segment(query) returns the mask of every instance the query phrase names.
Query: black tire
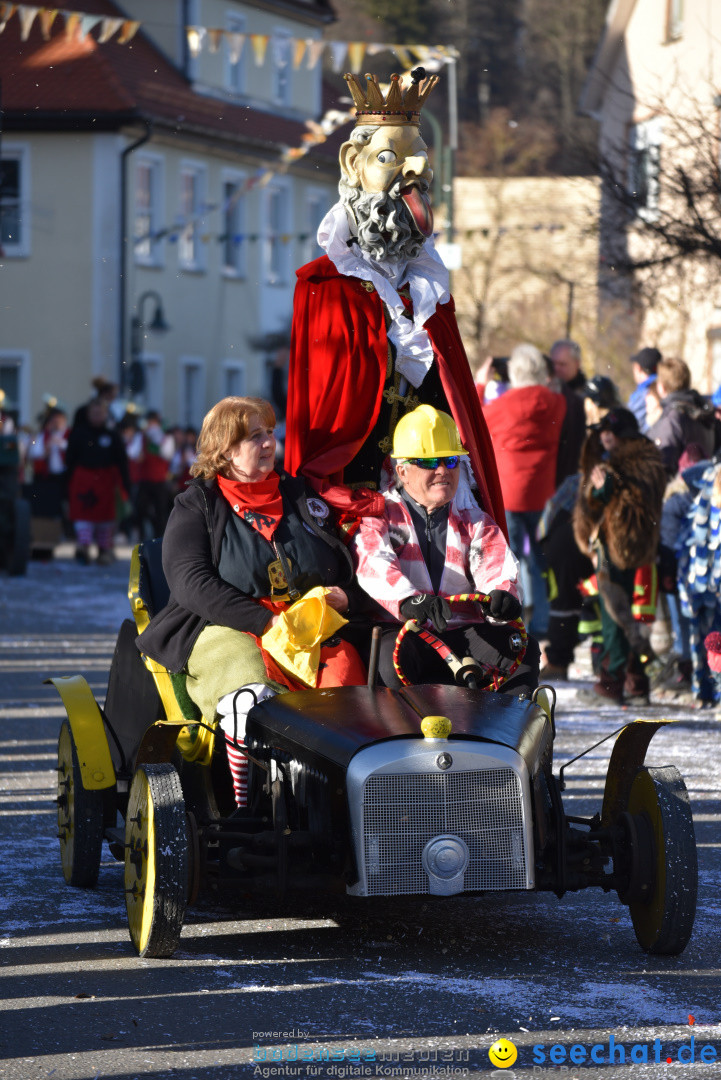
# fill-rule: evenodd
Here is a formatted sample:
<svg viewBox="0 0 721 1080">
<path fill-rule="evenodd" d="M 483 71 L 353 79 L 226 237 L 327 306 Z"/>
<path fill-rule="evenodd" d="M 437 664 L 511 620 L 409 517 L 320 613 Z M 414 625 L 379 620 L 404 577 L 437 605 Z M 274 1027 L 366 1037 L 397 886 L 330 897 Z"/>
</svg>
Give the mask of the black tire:
<svg viewBox="0 0 721 1080">
<path fill-rule="evenodd" d="M 168 763 L 141 765 L 135 773 L 130 790 L 126 820 L 125 843 L 125 893 L 130 937 L 139 955 L 158 958 L 172 956 L 179 943 L 187 900 L 189 855 L 185 804 L 179 777 L 175 767 Z"/>
<path fill-rule="evenodd" d="M 26 572 L 31 550 L 31 510 L 29 502 L 23 499 L 16 499 L 14 503 L 14 518 L 13 543 L 8 555 L 8 573 L 13 576 L 23 576 Z"/>
<path fill-rule="evenodd" d="M 653 883 L 646 900 L 631 900 L 629 908 L 637 939 L 644 950 L 656 955 L 676 955 L 681 953 L 689 941 L 695 918 L 698 876 L 695 834 L 687 790 L 680 772 L 672 766 L 654 768 L 643 766 L 635 776 L 629 796 L 628 813 L 645 819 L 646 833 L 653 836 Z"/>
<path fill-rule="evenodd" d="M 58 741 L 58 781 L 57 785 L 58 823 L 62 869 L 65 880 L 69 885 L 77 887 L 94 887 L 97 883 L 101 859 L 103 835 L 104 795 L 102 791 L 84 789 L 80 771 L 75 743 L 69 722 L 65 720 L 62 724 Z"/>
</svg>

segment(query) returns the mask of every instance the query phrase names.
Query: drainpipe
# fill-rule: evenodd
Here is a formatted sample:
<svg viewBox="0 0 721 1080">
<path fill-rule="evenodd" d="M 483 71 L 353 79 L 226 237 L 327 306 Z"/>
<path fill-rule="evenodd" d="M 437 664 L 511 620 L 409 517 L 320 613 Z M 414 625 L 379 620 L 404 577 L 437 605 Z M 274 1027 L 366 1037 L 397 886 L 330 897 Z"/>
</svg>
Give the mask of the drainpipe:
<svg viewBox="0 0 721 1080">
<path fill-rule="evenodd" d="M 190 81 L 190 54 L 186 28 L 190 21 L 190 0 L 183 0 L 182 5 L 182 24 L 181 57 L 182 71 L 185 77 Z"/>
<path fill-rule="evenodd" d="M 146 130 L 142 136 L 124 149 L 121 153 L 120 188 L 120 243 L 119 276 L 119 315 L 118 338 L 118 374 L 121 393 L 126 386 L 126 367 L 125 362 L 126 340 L 126 315 L 127 309 L 126 286 L 127 235 L 127 165 L 129 155 L 149 140 L 152 134 L 152 123 L 147 120 L 143 120 Z"/>
</svg>

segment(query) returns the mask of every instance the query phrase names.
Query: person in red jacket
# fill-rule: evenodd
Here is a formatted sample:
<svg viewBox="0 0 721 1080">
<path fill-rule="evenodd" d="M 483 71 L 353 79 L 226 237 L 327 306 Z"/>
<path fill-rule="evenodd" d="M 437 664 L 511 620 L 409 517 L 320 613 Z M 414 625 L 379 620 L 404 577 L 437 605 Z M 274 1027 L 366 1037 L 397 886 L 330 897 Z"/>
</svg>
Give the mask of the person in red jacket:
<svg viewBox="0 0 721 1080">
<path fill-rule="evenodd" d="M 340 150 L 340 199 L 321 222 L 317 240 L 327 254 L 299 269 L 294 301 L 286 426 L 286 469 L 293 474 L 302 473 L 324 498 L 348 517 L 339 519 L 347 528 L 367 513 L 383 513 L 383 500 L 375 492 L 391 483 L 390 453 L 396 422 L 423 403 L 453 416 L 469 454 L 470 471 L 465 470 L 459 490 L 463 505 L 479 504 L 506 532 L 503 506 L 493 451 L 454 314 L 448 271 L 433 246 L 433 216 L 428 196 L 432 173 L 420 128 L 420 110 L 438 78 L 419 68 L 412 72 L 410 86 L 394 74 L 385 96 L 375 76 L 345 76 L 356 106 L 357 125 Z M 470 481 L 475 481 L 477 496 L 471 495 Z"/>
<path fill-rule="evenodd" d="M 491 437 L 498 464 L 511 548 L 521 563 L 527 607 L 533 609 L 529 628 L 535 636 L 544 636 L 548 626 L 548 599 L 543 573 L 543 552 L 535 534 L 546 500 L 554 493 L 559 440 L 566 409 L 564 396 L 550 388 L 548 367 L 540 351 L 532 344 L 521 344 L 513 350 L 508 365 L 510 387 L 506 393 L 484 406 L 484 415 Z M 484 388 L 481 384 L 477 390 L 482 402 Z"/>
</svg>

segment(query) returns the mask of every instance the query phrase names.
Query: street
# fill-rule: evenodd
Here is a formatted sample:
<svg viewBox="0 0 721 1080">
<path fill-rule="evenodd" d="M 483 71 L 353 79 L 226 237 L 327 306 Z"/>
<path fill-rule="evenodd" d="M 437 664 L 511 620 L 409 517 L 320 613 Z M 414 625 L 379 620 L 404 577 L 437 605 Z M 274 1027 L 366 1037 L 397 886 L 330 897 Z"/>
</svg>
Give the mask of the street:
<svg viewBox="0 0 721 1080">
<path fill-rule="evenodd" d="M 718 719 L 714 713 L 646 708 L 644 716 L 672 716 L 677 723 L 655 735 L 646 762 L 677 765 L 689 787 L 700 858 L 698 911 L 691 943 L 680 957 L 649 957 L 637 945 L 627 910 L 614 894 L 587 891 L 558 898 L 548 893 L 512 893 L 453 899 L 362 901 L 317 897 L 300 905 L 234 904 L 231 896 L 203 900 L 188 912 L 179 950 L 171 960 L 139 960 L 131 947 L 126 924 L 122 868 L 105 849 L 97 890 L 70 889 L 62 880 L 56 831 L 56 741 L 64 709 L 47 676 L 81 672 L 102 700 L 118 627 L 130 615 L 127 597 L 128 549 L 113 567 L 76 566 L 67 547 L 54 563 L 31 563 L 27 578 L 0 579 L 0 795 L 2 888 L 0 892 L 0 1077 L 9 1080 L 91 1080 L 140 1077 L 224 1080 L 244 1076 L 476 1076 L 597 1078 L 717 1077 L 721 1071 L 708 1046 L 721 1058 L 721 952 L 718 933 L 721 910 L 721 776 L 718 769 Z M 556 768 L 636 715 L 615 707 L 591 709 L 576 701 L 576 690 L 590 682 L 561 684 L 557 714 Z M 568 769 L 567 812 L 584 814 L 599 809 L 612 740 L 592 751 Z M 502 1036 L 517 1047 L 517 1061 L 505 1070 L 490 1064 L 488 1050 Z"/>
</svg>

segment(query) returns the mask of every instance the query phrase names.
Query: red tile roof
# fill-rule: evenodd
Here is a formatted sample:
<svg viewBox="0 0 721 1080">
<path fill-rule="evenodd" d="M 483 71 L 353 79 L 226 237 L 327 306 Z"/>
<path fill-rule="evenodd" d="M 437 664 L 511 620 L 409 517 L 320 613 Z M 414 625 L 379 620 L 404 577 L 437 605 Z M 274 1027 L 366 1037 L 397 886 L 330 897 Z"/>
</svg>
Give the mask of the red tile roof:
<svg viewBox="0 0 721 1080">
<path fill-rule="evenodd" d="M 117 127 L 135 118 L 151 120 L 155 125 L 181 133 L 211 135 L 214 141 L 231 143 L 268 152 L 283 146 L 298 146 L 306 129 L 302 122 L 194 92 L 188 79 L 174 67 L 141 31 L 128 44 L 120 46 L 114 38 L 101 46 L 92 32 L 83 40 L 66 38 L 62 16 L 56 18 L 49 41 L 44 41 L 37 19 L 26 43 L 20 40 L 20 20 L 13 15 L 0 37 L 0 70 L 6 127 L 14 129 L 52 127 Z M 82 9 L 89 14 L 117 17 L 122 14 L 110 0 L 84 0 Z M 336 158 L 343 135 L 337 135 L 312 150 L 310 157 Z"/>
</svg>

